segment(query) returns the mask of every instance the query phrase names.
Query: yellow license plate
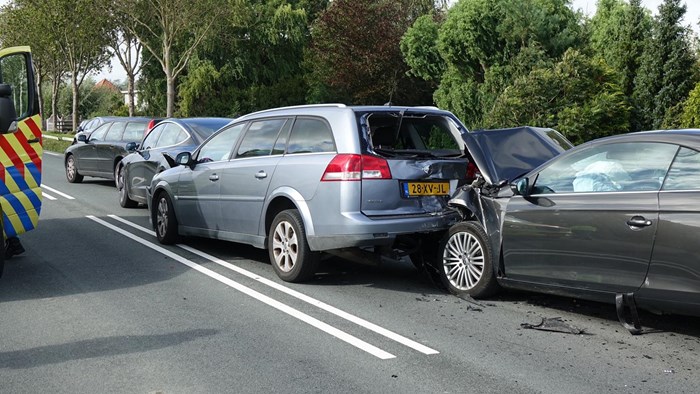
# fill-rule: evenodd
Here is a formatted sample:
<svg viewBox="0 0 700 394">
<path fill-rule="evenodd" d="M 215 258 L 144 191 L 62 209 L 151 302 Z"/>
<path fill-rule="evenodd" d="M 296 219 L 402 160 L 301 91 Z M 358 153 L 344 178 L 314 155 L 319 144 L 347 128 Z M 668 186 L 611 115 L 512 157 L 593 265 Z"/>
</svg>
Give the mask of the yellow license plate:
<svg viewBox="0 0 700 394">
<path fill-rule="evenodd" d="M 449 182 L 407 182 L 403 184 L 403 194 L 405 197 L 420 196 L 434 196 L 449 195 L 450 188 L 449 186 Z"/>
</svg>

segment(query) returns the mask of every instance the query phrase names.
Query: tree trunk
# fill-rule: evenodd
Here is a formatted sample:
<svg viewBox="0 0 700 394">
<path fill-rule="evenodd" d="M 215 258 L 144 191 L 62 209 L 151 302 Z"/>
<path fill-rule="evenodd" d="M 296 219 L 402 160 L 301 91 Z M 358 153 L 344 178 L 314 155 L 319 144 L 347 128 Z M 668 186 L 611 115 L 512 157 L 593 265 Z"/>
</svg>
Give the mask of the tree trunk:
<svg viewBox="0 0 700 394">
<path fill-rule="evenodd" d="M 54 76 L 52 82 L 52 86 L 51 111 L 51 115 L 54 119 L 54 130 L 55 132 L 55 127 L 58 114 L 57 113 L 58 100 L 60 85 L 61 80 L 59 76 Z"/>
<path fill-rule="evenodd" d="M 171 75 L 171 71 L 167 69 L 166 73 L 167 87 L 167 104 L 166 109 L 167 113 L 167 117 L 172 117 L 174 112 L 175 92 L 175 78 Z"/>
<path fill-rule="evenodd" d="M 73 102 L 72 105 L 72 130 L 75 134 L 78 124 L 78 120 L 79 94 L 79 87 L 77 81 L 77 77 L 74 72 L 71 76 Z"/>
<path fill-rule="evenodd" d="M 135 77 L 133 73 L 127 72 L 127 98 L 128 112 L 130 117 L 133 117 L 135 112 L 135 104 L 134 81 Z"/>
</svg>

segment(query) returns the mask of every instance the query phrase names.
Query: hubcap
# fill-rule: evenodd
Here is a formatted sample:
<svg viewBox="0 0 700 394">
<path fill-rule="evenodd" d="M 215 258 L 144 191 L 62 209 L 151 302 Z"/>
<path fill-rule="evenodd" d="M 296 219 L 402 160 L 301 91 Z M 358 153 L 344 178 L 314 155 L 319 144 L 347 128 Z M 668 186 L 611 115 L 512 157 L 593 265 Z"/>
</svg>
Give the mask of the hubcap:
<svg viewBox="0 0 700 394">
<path fill-rule="evenodd" d="M 484 258 L 483 247 L 479 241 L 473 234 L 464 232 L 458 232 L 451 236 L 447 242 L 443 256 L 443 268 L 447 278 L 454 287 L 460 290 L 469 290 L 476 286 L 483 275 L 484 265 Z"/>
<path fill-rule="evenodd" d="M 272 239 L 272 250 L 275 262 L 275 263 L 280 270 L 284 272 L 288 272 L 292 270 L 298 258 L 298 247 L 297 236 L 292 225 L 288 222 L 284 221 L 278 224 L 274 231 Z"/>
<path fill-rule="evenodd" d="M 74 178 L 76 170 L 75 169 L 74 160 L 71 156 L 67 161 L 66 169 L 69 178 L 72 179 Z"/>
<path fill-rule="evenodd" d="M 158 233 L 162 238 L 166 234 L 167 230 L 168 212 L 168 204 L 166 198 L 161 198 L 159 201 L 157 210 L 156 219 L 157 229 Z"/>
</svg>

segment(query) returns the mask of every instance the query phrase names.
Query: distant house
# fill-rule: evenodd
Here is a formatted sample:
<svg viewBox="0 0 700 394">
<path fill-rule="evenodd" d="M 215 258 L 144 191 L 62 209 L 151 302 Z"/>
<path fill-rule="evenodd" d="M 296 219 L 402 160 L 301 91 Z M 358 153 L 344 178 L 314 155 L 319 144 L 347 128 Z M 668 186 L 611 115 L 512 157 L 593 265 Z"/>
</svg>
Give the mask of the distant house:
<svg viewBox="0 0 700 394">
<path fill-rule="evenodd" d="M 120 91 L 113 83 L 106 79 L 102 79 L 102 80 L 98 82 L 94 85 L 94 89 L 105 89 L 116 93 L 120 93 Z"/>
<path fill-rule="evenodd" d="M 94 88 L 96 89 L 100 88 L 101 89 L 108 89 L 116 93 L 120 93 L 123 98 L 124 105 L 128 105 L 128 90 L 121 90 L 111 82 L 107 79 L 103 79 L 95 84 Z M 139 108 L 139 91 L 135 89 L 134 94 L 134 104 L 136 108 Z"/>
</svg>

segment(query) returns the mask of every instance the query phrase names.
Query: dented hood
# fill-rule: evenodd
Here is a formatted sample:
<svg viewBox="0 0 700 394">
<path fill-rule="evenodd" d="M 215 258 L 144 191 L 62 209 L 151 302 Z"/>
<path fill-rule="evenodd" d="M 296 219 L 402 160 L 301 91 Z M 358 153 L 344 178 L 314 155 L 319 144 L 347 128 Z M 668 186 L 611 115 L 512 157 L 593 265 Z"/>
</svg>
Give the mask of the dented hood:
<svg viewBox="0 0 700 394">
<path fill-rule="evenodd" d="M 488 183 L 497 184 L 502 181 L 511 181 L 574 146 L 564 136 L 555 130 L 547 128 L 538 128 L 526 126 L 513 128 L 475 131 L 462 134 L 473 160 Z"/>
</svg>

